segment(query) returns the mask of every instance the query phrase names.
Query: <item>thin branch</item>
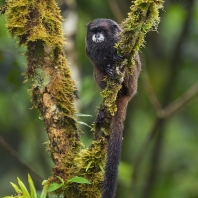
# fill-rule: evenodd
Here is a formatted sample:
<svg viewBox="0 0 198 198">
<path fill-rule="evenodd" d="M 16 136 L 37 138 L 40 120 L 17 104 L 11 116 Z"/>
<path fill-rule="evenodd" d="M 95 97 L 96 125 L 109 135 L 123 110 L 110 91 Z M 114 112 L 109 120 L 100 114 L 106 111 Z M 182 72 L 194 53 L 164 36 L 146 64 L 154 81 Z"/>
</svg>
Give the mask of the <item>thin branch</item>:
<svg viewBox="0 0 198 198">
<path fill-rule="evenodd" d="M 163 141 L 164 135 L 164 131 L 165 119 L 161 119 L 159 124 L 158 127 L 157 129 L 156 127 L 156 140 L 154 144 L 153 151 L 151 158 L 151 163 L 150 170 L 148 176 L 147 181 L 142 194 L 142 198 L 147 198 L 151 197 L 151 194 L 152 190 L 155 180 L 156 174 L 158 171 L 159 164 L 159 160 L 162 148 Z"/>
<path fill-rule="evenodd" d="M 171 98 L 175 83 L 177 74 L 178 74 L 178 70 L 180 69 L 180 66 L 182 58 L 182 47 L 183 43 L 189 32 L 190 25 L 192 14 L 193 7 L 195 0 L 191 0 L 193 1 L 189 2 L 189 6 L 187 7 L 186 8 L 187 15 L 182 29 L 177 41 L 174 49 L 172 58 L 171 62 L 169 66 L 170 72 L 170 74 L 167 79 L 167 83 L 164 89 L 164 105 L 168 105 L 167 104 Z"/>
<path fill-rule="evenodd" d="M 21 159 L 21 158 L 13 148 L 8 144 L 4 138 L 0 135 L 0 145 L 4 148 L 15 158 L 20 162 L 18 163 L 20 163 L 33 173 L 40 181 L 41 181 L 45 180 L 33 169 L 26 163 L 25 163 L 23 159 Z"/>
<path fill-rule="evenodd" d="M 124 17 L 122 13 L 116 0 L 108 0 L 110 7 L 116 19 L 116 21 L 120 22 L 123 21 Z"/>
<path fill-rule="evenodd" d="M 194 84 L 181 96 L 164 108 L 163 109 L 153 89 L 153 87 L 150 81 L 150 79 L 146 67 L 144 67 L 144 69 L 142 73 L 142 78 L 144 85 L 144 87 L 148 95 L 149 100 L 154 109 L 156 113 L 157 117 L 162 118 L 167 118 L 169 117 L 180 110 L 181 109 L 182 109 L 197 95 L 198 91 L 198 82 Z"/>
<path fill-rule="evenodd" d="M 157 132 L 160 124 L 161 124 L 161 120 L 157 118 L 154 125 L 153 126 L 150 132 L 149 132 L 147 137 L 140 149 L 140 150 L 136 158 L 136 160 L 134 164 L 133 170 L 132 181 L 133 183 L 131 191 L 134 192 L 136 186 L 136 182 L 139 175 L 140 166 L 143 158 L 146 153 L 147 150 L 148 152 L 148 147 L 156 135 Z"/>
<path fill-rule="evenodd" d="M 191 86 L 181 97 L 180 97 L 174 101 L 163 110 L 164 114 L 165 119 L 166 118 L 172 115 L 181 109 L 182 109 L 195 97 L 198 93 L 198 82 Z"/>
<path fill-rule="evenodd" d="M 160 113 L 162 109 L 162 107 L 153 89 L 153 87 L 150 81 L 150 80 L 147 69 L 144 65 L 144 68 L 141 76 L 144 84 L 144 87 L 148 95 L 149 100 L 155 111 L 158 117 L 159 113 L 160 115 L 159 111 Z"/>
</svg>

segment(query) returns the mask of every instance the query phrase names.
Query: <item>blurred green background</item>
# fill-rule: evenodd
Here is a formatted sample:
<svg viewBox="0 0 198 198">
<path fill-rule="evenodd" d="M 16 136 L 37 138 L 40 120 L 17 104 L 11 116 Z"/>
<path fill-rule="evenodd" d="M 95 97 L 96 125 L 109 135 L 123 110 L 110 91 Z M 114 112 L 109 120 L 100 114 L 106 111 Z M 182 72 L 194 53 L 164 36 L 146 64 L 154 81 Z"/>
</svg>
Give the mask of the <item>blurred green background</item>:
<svg viewBox="0 0 198 198">
<path fill-rule="evenodd" d="M 147 34 L 145 47 L 140 51 L 143 67 L 139 83 L 138 93 L 130 103 L 125 124 L 122 156 L 120 167 L 118 189 L 116 198 L 198 198 L 198 98 L 197 89 L 193 90 L 195 96 L 174 114 L 165 119 L 161 119 L 156 114 L 158 106 L 156 101 L 152 104 L 153 98 L 157 97 L 162 107 L 166 106 L 182 95 L 185 91 L 198 82 L 198 0 L 165 0 L 164 9 L 160 11 L 161 21 L 157 32 L 153 31 Z M 17 182 L 16 178 L 20 177 L 24 184 L 27 180 L 27 174 L 30 173 L 36 185 L 37 189 L 41 189 L 41 180 L 49 177 L 53 165 L 45 149 L 47 138 L 43 122 L 39 118 L 38 110 L 31 110 L 32 106 L 28 92 L 29 85 L 25 82 L 22 73 L 26 71 L 25 49 L 17 46 L 16 41 L 9 36 L 5 26 L 6 22 L 4 14 L 0 19 L 0 197 L 15 193 L 9 182 Z M 85 24 L 96 18 L 110 18 L 116 20 L 119 24 L 127 15 L 131 0 L 58 0 L 65 21 L 63 27 L 69 43 L 66 47 L 67 57 L 69 61 L 80 92 L 80 99 L 77 104 L 78 110 L 82 113 L 94 115 L 92 118 L 81 117 L 81 121 L 91 124 L 96 116 L 96 106 L 100 105 L 101 100 L 98 89 L 94 82 L 92 75 L 92 66 L 85 54 L 85 47 L 84 40 L 86 33 Z M 87 147 L 90 143 L 92 135 L 87 127 L 82 126 L 82 140 Z M 155 134 L 151 140 L 144 143 L 150 133 Z M 144 153 L 138 158 L 141 149 Z M 6 2 L 0 0 L 0 6 Z M 32 168 L 38 175 L 31 171 Z"/>
</svg>

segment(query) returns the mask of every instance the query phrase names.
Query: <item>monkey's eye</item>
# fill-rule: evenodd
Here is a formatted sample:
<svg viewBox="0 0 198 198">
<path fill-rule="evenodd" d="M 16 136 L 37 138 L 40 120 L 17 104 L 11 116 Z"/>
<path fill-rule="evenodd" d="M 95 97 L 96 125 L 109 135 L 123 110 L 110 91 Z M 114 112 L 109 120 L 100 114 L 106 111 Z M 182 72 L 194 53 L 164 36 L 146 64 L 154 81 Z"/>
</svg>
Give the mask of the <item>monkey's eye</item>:
<svg viewBox="0 0 198 198">
<path fill-rule="evenodd" d="M 99 28 L 99 30 L 98 28 L 96 32 L 99 33 L 103 33 L 104 32 L 103 29 Z"/>
</svg>

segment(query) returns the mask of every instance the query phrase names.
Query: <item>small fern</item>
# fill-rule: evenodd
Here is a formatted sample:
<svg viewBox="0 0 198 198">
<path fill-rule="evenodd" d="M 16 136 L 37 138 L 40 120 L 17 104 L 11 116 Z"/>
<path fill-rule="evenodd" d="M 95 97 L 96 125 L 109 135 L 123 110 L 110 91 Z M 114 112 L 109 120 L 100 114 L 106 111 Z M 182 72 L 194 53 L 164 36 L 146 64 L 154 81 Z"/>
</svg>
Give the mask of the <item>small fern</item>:
<svg viewBox="0 0 198 198">
<path fill-rule="evenodd" d="M 30 192 L 29 192 L 23 182 L 17 177 L 18 185 L 18 186 L 15 184 L 11 182 L 12 187 L 13 187 L 17 194 L 18 195 L 11 196 L 7 196 L 3 198 L 15 198 L 13 197 L 18 198 L 38 198 L 38 197 L 35 187 L 34 183 L 30 175 L 28 173 L 28 181 Z"/>
<path fill-rule="evenodd" d="M 55 182 L 50 184 L 47 179 L 42 182 L 43 189 L 40 196 L 37 194 L 35 186 L 33 181 L 30 175 L 28 173 L 28 182 L 30 191 L 28 191 L 26 187 L 22 181 L 17 177 L 18 185 L 18 186 L 15 184 L 11 182 L 10 182 L 15 191 L 16 191 L 17 195 L 8 196 L 2 197 L 5 198 L 47 198 L 49 193 L 52 193 L 62 187 L 66 184 L 70 183 L 87 184 L 92 184 L 88 180 L 82 177 L 80 177 L 76 176 L 72 178 L 65 182 L 64 181 L 63 179 L 58 176 L 57 177 L 60 181 L 62 183 L 59 183 Z"/>
</svg>

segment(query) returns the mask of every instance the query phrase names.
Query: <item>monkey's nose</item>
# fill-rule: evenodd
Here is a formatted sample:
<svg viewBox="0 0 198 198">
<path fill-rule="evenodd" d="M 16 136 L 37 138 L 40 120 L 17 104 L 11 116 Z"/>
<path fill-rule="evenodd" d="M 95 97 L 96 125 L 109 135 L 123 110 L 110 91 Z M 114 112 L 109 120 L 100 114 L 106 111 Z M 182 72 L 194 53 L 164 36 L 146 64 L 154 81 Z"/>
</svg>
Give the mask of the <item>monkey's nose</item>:
<svg viewBox="0 0 198 198">
<path fill-rule="evenodd" d="M 92 39 L 93 42 L 98 43 L 105 41 L 104 40 L 104 35 L 100 33 L 95 33 L 97 34 L 93 34 Z"/>
<path fill-rule="evenodd" d="M 95 34 L 96 39 L 99 39 L 101 35 L 102 34 L 99 33 Z"/>
</svg>

